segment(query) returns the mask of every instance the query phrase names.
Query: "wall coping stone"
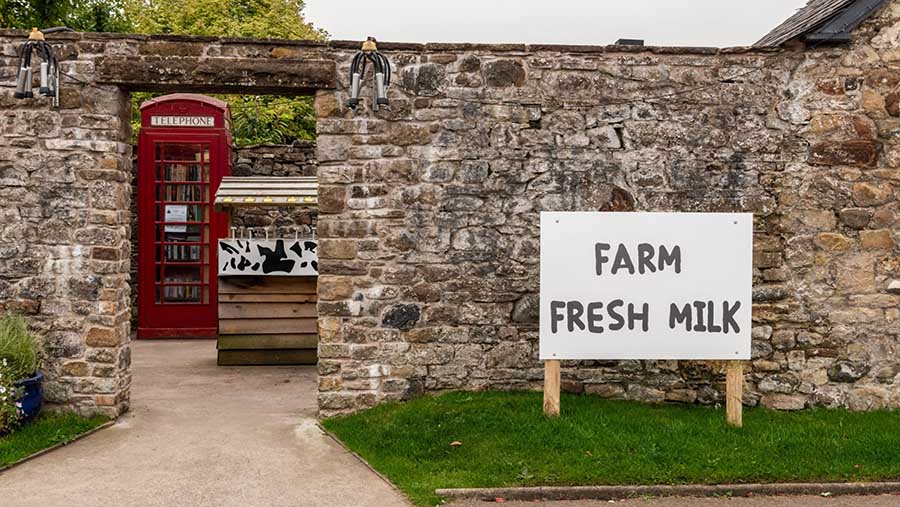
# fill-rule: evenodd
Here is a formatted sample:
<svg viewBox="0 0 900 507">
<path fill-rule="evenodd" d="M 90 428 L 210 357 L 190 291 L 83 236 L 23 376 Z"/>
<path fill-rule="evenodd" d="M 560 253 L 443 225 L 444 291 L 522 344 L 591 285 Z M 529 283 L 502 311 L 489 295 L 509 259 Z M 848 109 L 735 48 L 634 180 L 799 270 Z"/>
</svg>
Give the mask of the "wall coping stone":
<svg viewBox="0 0 900 507">
<path fill-rule="evenodd" d="M 722 47 L 654 46 L 604 45 L 500 43 L 394 42 L 378 42 L 379 49 L 391 51 L 415 51 L 424 53 L 454 51 L 479 51 L 524 53 L 545 51 L 567 53 L 636 53 L 669 54 L 711 55 L 723 54 L 768 53 L 786 51 L 781 48 L 757 48 L 750 46 Z M 359 50 L 363 40 L 334 40 L 328 41 L 267 38 L 221 37 L 168 34 L 148 34 L 89 32 L 61 32 L 48 35 L 48 42 L 67 40 L 107 40 L 112 39 L 154 41 L 187 42 L 251 45 L 272 45 Z M 29 30 L 16 29 L 0 29 L 0 37 L 28 38 Z"/>
</svg>

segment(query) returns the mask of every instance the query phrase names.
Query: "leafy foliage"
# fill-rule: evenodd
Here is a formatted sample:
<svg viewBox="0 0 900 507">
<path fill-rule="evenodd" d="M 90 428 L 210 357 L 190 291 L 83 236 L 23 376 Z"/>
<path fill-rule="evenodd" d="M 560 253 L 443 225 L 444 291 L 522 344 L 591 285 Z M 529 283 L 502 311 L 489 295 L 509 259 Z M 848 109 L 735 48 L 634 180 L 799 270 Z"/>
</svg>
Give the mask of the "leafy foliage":
<svg viewBox="0 0 900 507">
<path fill-rule="evenodd" d="M 0 361 L 4 361 L 8 373 L 12 376 L 13 380 L 19 380 L 32 376 L 40 367 L 43 360 L 43 343 L 37 336 L 28 330 L 26 321 L 21 315 L 7 314 L 0 318 Z"/>
<path fill-rule="evenodd" d="M 20 400 L 22 393 L 20 388 L 15 388 L 15 380 L 7 363 L 9 362 L 5 360 L 0 360 L 0 435 L 4 435 L 17 427 L 20 422 L 22 413 Z"/>
<path fill-rule="evenodd" d="M 142 33 L 162 33 L 233 37 L 243 37 L 323 40 L 328 34 L 305 21 L 301 13 L 305 3 L 300 0 L 126 0 L 126 16 L 133 21 L 135 31 Z M 315 139 L 315 116 L 311 97 L 288 97 L 237 95 L 214 95 L 229 104 L 232 114 L 232 131 L 236 145 L 267 144 L 284 144 L 300 139 Z M 140 115 L 139 106 L 143 101 L 161 94 L 132 93 L 132 126 L 135 137 L 140 128 Z"/>
<path fill-rule="evenodd" d="M 315 140 L 316 121 L 312 97 L 295 97 L 244 95 L 227 95 L 217 94 L 213 96 L 228 103 L 232 116 L 232 133 L 235 144 L 239 146 L 262 144 L 288 144 L 296 140 Z M 131 123 L 135 142 L 141 126 L 141 121 L 139 105 L 145 101 L 163 94 L 148 92 L 133 92 L 132 97 L 132 114 Z"/>
<path fill-rule="evenodd" d="M 315 116 L 311 97 L 240 96 L 227 96 L 223 99 L 228 101 L 232 109 L 233 126 L 232 131 L 236 144 L 241 145 L 264 144 L 281 144 L 300 139 L 315 139 Z"/>
<path fill-rule="evenodd" d="M 6 433 L 18 426 L 21 416 L 20 389 L 15 387 L 15 382 L 29 377 L 40 368 L 43 358 L 43 345 L 37 336 L 29 332 L 24 318 L 20 315 L 6 314 L 0 320 L 0 434 Z"/>
<path fill-rule="evenodd" d="M 118 32 L 131 31 L 132 25 L 125 14 L 125 0 L 0 0 L 0 27 L 29 29 L 33 27 L 46 28 L 57 26 L 67 26 L 77 31 Z"/>
<path fill-rule="evenodd" d="M 126 0 L 127 19 L 132 20 L 138 33 L 164 33 L 232 37 L 276 38 L 296 39 L 323 39 L 327 34 L 304 20 L 301 14 L 305 2 L 300 0 Z"/>
</svg>

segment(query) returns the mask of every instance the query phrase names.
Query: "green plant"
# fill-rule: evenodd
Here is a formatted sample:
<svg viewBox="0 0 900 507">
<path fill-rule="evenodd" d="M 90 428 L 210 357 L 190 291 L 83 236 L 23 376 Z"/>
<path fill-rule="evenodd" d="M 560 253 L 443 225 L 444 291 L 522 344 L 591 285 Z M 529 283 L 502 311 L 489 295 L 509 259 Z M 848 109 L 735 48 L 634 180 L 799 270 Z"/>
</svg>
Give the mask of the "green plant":
<svg viewBox="0 0 900 507">
<path fill-rule="evenodd" d="M 262 144 L 289 144 L 297 140 L 315 140 L 316 120 L 312 97 L 307 96 L 289 97 L 262 95 L 213 94 L 212 96 L 228 103 L 232 115 L 231 129 L 234 141 L 237 146 L 246 146 Z M 154 92 L 133 92 L 131 122 L 133 137 L 132 142 L 137 143 L 141 125 L 140 105 L 145 101 L 165 94 Z"/>
<path fill-rule="evenodd" d="M 311 140 L 315 138 L 315 116 L 311 97 L 238 96 L 233 95 L 221 97 L 231 105 L 232 121 L 232 132 L 235 142 L 239 146 L 259 144 L 287 144 L 299 139 Z"/>
<path fill-rule="evenodd" d="M 107 418 L 100 416 L 84 417 L 71 413 L 43 412 L 26 425 L 16 429 L 16 431 L 0 437 L 0 469 L 1 469 L 38 452 L 56 445 L 69 443 L 85 433 L 107 422 Z"/>
<path fill-rule="evenodd" d="M 43 345 L 39 337 L 29 331 L 25 319 L 20 315 L 7 313 L 0 320 L 0 359 L 4 366 L 4 373 L 10 376 L 14 382 L 31 376 L 39 370 L 43 360 Z"/>
<path fill-rule="evenodd" d="M 20 398 L 22 389 L 15 387 L 14 383 L 16 379 L 10 372 L 9 361 L 5 358 L 0 361 L 0 435 L 6 434 L 17 426 L 20 421 L 22 415 Z"/>
<path fill-rule="evenodd" d="M 900 476 L 900 460 L 896 459 L 900 441 L 900 411 L 853 412 L 839 409 L 783 412 L 747 407 L 744 413 L 744 427 L 739 429 L 726 425 L 724 410 L 711 407 L 682 404 L 645 405 L 634 402 L 608 400 L 589 395 L 562 395 L 562 415 L 558 418 L 544 417 L 540 392 L 457 392 L 434 396 L 423 396 L 404 403 L 388 403 L 349 415 L 324 420 L 321 424 L 409 495 L 418 506 L 434 506 L 441 501 L 433 492 L 438 488 L 653 484 L 717 484 L 763 482 L 839 482 L 895 480 Z"/>
</svg>

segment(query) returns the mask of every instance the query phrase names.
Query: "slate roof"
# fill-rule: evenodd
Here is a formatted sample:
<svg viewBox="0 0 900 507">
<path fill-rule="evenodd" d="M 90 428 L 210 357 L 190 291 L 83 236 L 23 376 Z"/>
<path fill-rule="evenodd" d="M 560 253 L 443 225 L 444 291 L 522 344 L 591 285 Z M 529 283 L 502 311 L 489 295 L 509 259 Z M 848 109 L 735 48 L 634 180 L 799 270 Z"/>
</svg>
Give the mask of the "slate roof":
<svg viewBox="0 0 900 507">
<path fill-rule="evenodd" d="M 847 8 L 858 2 L 858 0 L 809 0 L 808 4 L 802 8 L 753 45 L 756 47 L 777 47 L 791 40 L 814 31 L 839 15 Z M 867 18 L 874 10 L 867 13 Z M 858 22 L 851 27 L 856 28 Z"/>
</svg>

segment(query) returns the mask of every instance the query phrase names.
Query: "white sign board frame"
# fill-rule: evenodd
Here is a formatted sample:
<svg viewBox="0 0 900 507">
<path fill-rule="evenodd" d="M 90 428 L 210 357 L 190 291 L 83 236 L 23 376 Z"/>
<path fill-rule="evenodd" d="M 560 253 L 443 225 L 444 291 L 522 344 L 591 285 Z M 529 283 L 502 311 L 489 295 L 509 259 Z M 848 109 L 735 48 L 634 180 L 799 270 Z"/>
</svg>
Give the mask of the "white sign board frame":
<svg viewBox="0 0 900 507">
<path fill-rule="evenodd" d="M 645 359 L 750 360 L 752 303 L 752 245 L 753 215 L 749 213 L 617 213 L 595 212 L 541 212 L 540 355 L 541 360 L 592 359 L 622 360 Z"/>
</svg>

